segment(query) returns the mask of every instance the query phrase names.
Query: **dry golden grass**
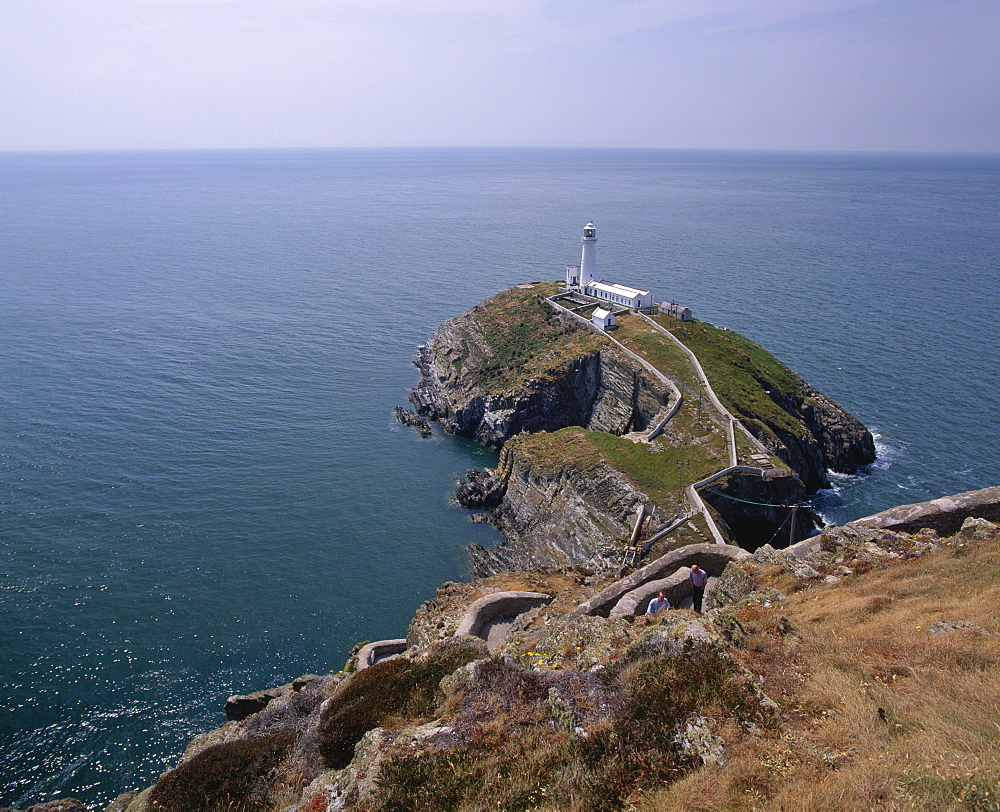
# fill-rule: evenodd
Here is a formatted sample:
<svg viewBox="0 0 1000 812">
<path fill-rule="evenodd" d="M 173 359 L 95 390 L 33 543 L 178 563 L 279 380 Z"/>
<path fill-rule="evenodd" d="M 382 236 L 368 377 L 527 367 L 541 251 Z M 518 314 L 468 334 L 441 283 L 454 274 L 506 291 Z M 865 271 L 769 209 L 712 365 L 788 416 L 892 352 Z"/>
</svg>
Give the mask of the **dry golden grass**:
<svg viewBox="0 0 1000 812">
<path fill-rule="evenodd" d="M 763 678 L 765 690 L 779 703 L 788 723 L 779 735 L 733 735 L 726 767 L 701 770 L 643 800 L 639 809 L 855 810 L 859 809 L 1000 810 L 1000 548 L 996 542 L 964 542 L 957 537 L 941 551 L 827 585 L 812 586 L 790 596 L 783 607 L 745 609 L 740 616 L 749 633 L 745 662 Z M 932 634 L 928 628 L 938 620 L 967 621 L 981 628 Z M 768 585 L 787 586 L 778 574 L 763 572 L 758 577 Z"/>
</svg>

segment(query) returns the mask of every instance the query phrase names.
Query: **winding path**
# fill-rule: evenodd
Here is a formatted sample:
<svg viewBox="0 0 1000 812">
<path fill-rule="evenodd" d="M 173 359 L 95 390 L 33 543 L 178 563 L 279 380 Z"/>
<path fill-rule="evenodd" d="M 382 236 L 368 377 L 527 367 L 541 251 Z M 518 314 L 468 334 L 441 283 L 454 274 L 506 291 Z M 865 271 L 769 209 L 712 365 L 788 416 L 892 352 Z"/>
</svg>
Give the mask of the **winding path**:
<svg viewBox="0 0 1000 812">
<path fill-rule="evenodd" d="M 641 312 L 636 311 L 637 315 L 649 325 L 665 336 L 684 352 L 692 364 L 701 384 L 725 426 L 729 465 L 700 481 L 688 485 L 685 492 L 695 511 L 658 529 L 646 544 L 646 549 L 654 541 L 664 536 L 681 525 L 697 513 L 701 513 L 716 543 L 727 544 L 696 488 L 711 482 L 729 473 L 738 472 L 766 476 L 763 469 L 739 465 L 735 432 L 736 426 L 761 453 L 770 455 L 770 451 L 740 423 L 722 403 L 714 391 L 696 355 L 669 331 Z M 671 418 L 676 415 L 684 399 L 677 381 L 662 372 L 591 321 L 560 304 L 557 300 L 567 294 L 561 293 L 544 300 L 559 312 L 579 321 L 592 331 L 604 336 L 663 383 L 669 387 L 675 399 L 673 404 L 664 417 L 658 420 L 653 429 L 637 439 L 648 443 L 661 433 Z"/>
<path fill-rule="evenodd" d="M 737 466 L 737 452 L 734 433 L 734 427 L 738 426 L 747 439 L 762 453 L 770 455 L 770 451 L 736 418 L 725 407 L 717 397 L 696 355 L 669 331 L 641 312 L 636 313 L 645 322 L 664 335 L 685 353 L 695 368 L 701 382 L 711 400 L 721 415 L 728 419 L 729 423 L 728 430 L 730 446 L 730 466 Z"/>
</svg>

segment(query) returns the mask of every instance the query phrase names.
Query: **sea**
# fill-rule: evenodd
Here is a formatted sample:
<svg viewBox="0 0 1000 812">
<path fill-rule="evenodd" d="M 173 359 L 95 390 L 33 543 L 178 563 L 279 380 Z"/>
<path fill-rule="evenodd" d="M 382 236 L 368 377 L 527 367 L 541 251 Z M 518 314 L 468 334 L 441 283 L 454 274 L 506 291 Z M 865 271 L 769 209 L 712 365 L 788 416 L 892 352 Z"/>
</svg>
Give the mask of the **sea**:
<svg viewBox="0 0 1000 812">
<path fill-rule="evenodd" d="M 438 324 L 513 283 L 563 278 L 565 265 L 579 263 L 581 227 L 590 219 L 598 226 L 598 274 L 691 307 L 696 317 L 752 337 L 869 426 L 877 438 L 878 462 L 816 496 L 824 519 L 839 523 L 904 503 L 1000 484 L 997 359 L 1000 355 L 1000 157 L 976 156 L 584 149 L 468 149 L 0 153 L 0 806 L 24 806 L 70 795 L 95 806 L 150 783 L 178 759 L 190 737 L 223 724 L 226 697 L 341 669 L 355 643 L 404 636 L 414 610 L 445 581 L 470 578 L 466 544 L 496 545 L 498 536 L 449 500 L 454 481 L 469 468 L 495 464 L 493 452 L 439 431 L 425 441 L 391 416 L 419 377 L 411 361 Z"/>
</svg>

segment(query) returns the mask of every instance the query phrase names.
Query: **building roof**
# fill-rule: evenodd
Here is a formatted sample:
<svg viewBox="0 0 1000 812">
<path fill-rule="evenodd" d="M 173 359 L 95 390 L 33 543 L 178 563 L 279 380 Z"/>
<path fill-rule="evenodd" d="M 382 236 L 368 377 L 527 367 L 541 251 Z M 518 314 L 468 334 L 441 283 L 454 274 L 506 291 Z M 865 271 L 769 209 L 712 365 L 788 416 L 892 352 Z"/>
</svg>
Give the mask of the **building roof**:
<svg viewBox="0 0 1000 812">
<path fill-rule="evenodd" d="M 615 283 L 611 283 L 603 280 L 599 282 L 589 282 L 588 286 L 596 288 L 612 293 L 630 298 L 647 295 L 650 292 Z"/>
<path fill-rule="evenodd" d="M 610 311 L 605 310 L 601 308 L 596 308 L 593 313 L 593 318 L 602 319 L 606 319 L 610 315 Z"/>
</svg>

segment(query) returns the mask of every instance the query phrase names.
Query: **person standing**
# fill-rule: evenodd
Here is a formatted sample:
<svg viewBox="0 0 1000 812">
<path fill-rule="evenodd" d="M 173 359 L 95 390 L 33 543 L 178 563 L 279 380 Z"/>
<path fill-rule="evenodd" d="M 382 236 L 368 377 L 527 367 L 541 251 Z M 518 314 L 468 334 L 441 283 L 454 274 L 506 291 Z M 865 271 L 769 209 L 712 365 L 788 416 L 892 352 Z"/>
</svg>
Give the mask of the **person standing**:
<svg viewBox="0 0 1000 812">
<path fill-rule="evenodd" d="M 696 564 L 692 564 L 689 579 L 692 586 L 693 604 L 695 611 L 700 614 L 702 611 L 702 603 L 706 581 L 709 575 Z"/>
<path fill-rule="evenodd" d="M 660 591 L 657 596 L 648 603 L 647 614 L 655 614 L 661 610 L 670 606 L 664 591 Z"/>
</svg>

